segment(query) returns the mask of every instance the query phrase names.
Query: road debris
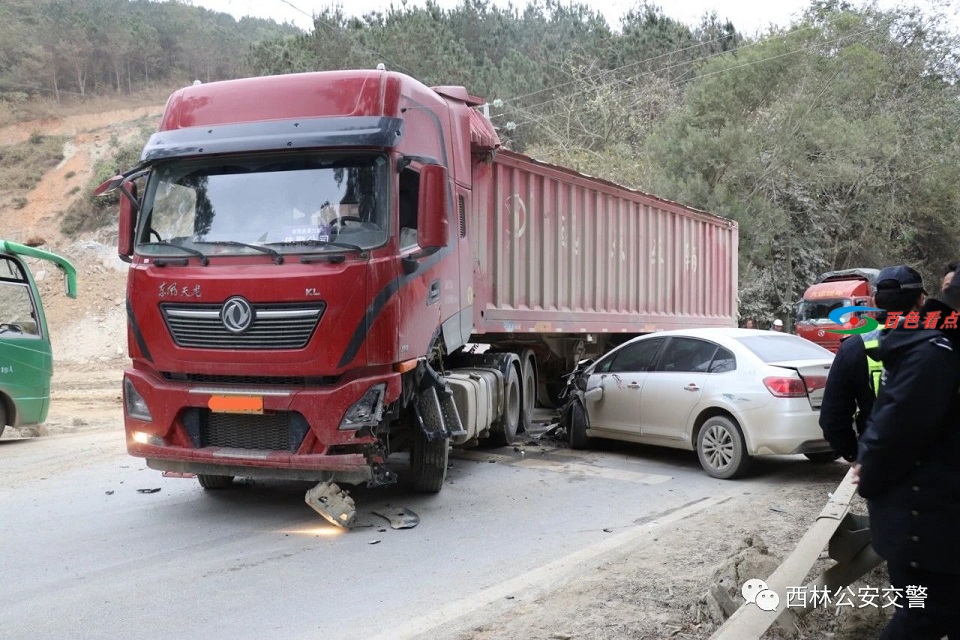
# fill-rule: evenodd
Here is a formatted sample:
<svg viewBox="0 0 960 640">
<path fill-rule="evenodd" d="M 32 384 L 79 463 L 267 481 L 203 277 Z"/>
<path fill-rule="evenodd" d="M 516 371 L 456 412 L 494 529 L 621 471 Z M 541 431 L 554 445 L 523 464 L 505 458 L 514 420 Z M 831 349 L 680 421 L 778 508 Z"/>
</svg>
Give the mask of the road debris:
<svg viewBox="0 0 960 640">
<path fill-rule="evenodd" d="M 373 514 L 381 517 L 390 521 L 392 529 L 407 529 L 412 528 L 418 525 L 420 521 L 419 516 L 415 513 L 405 508 L 400 508 L 389 512 L 392 515 L 382 512 L 374 511 Z"/>
<path fill-rule="evenodd" d="M 355 502 L 346 491 L 342 490 L 338 485 L 330 481 L 320 483 L 305 493 L 305 502 L 320 515 L 331 523 L 344 528 L 351 528 L 355 524 L 356 514 Z"/>
<path fill-rule="evenodd" d="M 104 494 L 108 495 L 112 495 L 114 494 L 114 490 L 108 490 L 104 492 L 106 493 Z"/>
<path fill-rule="evenodd" d="M 137 489 L 138 494 L 139 493 L 146 494 L 150 494 L 160 492 L 162 488 L 156 487 L 158 488 L 143 488 Z"/>
<path fill-rule="evenodd" d="M 378 544 L 382 541 L 380 539 L 376 539 L 376 540 L 369 541 L 368 544 L 373 545 Z"/>
</svg>

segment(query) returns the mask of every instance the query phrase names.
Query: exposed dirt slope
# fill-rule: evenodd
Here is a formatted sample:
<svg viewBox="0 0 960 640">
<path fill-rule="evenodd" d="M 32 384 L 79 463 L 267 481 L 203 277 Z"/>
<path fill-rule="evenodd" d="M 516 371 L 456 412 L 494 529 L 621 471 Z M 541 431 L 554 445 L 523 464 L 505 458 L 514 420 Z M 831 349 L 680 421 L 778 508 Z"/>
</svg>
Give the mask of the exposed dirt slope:
<svg viewBox="0 0 960 640">
<path fill-rule="evenodd" d="M 33 133 L 67 136 L 62 161 L 42 177 L 35 188 L 25 193 L 0 190 L 0 238 L 20 242 L 41 237 L 45 242 L 42 248 L 64 255 L 74 263 L 79 273 L 79 298 L 73 301 L 65 296 L 60 273 L 43 262 L 35 262 L 32 267 L 39 284 L 50 328 L 55 353 L 59 361 L 84 363 L 125 357 L 126 349 L 123 304 L 126 266 L 115 257 L 116 226 L 73 239 L 65 238 L 59 231 L 59 220 L 75 199 L 83 197 L 97 162 L 105 156 L 113 145 L 120 144 L 136 135 L 141 124 L 156 125 L 163 109 L 161 105 L 55 119 L 37 120 L 0 128 L 0 146 L 22 143 Z M 17 209 L 10 204 L 14 197 L 27 199 L 24 207 Z"/>
</svg>

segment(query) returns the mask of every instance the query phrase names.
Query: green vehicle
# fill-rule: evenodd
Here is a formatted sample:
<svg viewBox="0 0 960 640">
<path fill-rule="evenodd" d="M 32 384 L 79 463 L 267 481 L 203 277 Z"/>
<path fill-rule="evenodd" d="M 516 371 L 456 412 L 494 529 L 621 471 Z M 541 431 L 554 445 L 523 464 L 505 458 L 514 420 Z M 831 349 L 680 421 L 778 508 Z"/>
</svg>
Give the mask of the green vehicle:
<svg viewBox="0 0 960 640">
<path fill-rule="evenodd" d="M 50 399 L 50 383 L 53 370 L 53 363 L 50 338 L 44 313 L 36 283 L 23 257 L 39 258 L 54 263 L 64 274 L 67 296 L 76 299 L 76 270 L 69 261 L 52 253 L 16 243 L 0 240 L 0 435 L 7 425 L 21 427 L 39 424 L 46 420 Z"/>
</svg>

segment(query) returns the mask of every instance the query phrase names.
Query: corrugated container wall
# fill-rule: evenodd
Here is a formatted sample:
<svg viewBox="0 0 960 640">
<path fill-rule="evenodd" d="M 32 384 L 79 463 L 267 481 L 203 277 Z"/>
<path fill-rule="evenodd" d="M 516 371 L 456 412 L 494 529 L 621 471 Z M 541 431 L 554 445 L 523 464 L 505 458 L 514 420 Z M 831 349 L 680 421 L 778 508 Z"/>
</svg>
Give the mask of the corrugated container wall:
<svg viewBox="0 0 960 640">
<path fill-rule="evenodd" d="M 492 164 L 476 169 L 471 234 L 474 250 L 475 322 L 477 333 L 532 332 L 584 333 L 605 332 L 641 333 L 685 327 L 736 326 L 738 228 L 735 222 L 606 182 L 500 150 Z"/>
</svg>

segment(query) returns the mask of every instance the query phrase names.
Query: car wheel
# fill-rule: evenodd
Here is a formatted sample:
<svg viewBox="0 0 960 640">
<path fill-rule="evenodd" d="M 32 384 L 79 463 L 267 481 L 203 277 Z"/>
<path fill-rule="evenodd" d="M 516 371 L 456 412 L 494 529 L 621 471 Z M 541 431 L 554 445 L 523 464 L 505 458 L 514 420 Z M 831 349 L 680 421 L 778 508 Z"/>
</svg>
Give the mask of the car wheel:
<svg viewBox="0 0 960 640">
<path fill-rule="evenodd" d="M 587 426 L 587 417 L 584 409 L 580 402 L 574 401 L 571 406 L 568 421 L 568 428 L 569 444 L 572 449 L 584 449 L 588 447 L 589 439 L 586 434 Z"/>
<path fill-rule="evenodd" d="M 218 490 L 225 489 L 231 486 L 235 476 L 225 475 L 220 475 L 198 474 L 197 479 L 200 485 L 206 490 Z"/>
<path fill-rule="evenodd" d="M 743 435 L 738 425 L 730 418 L 723 416 L 714 416 L 705 421 L 699 432 L 697 440 L 697 451 L 700 462 L 707 474 L 715 478 L 730 479 L 742 476 L 748 469 L 751 459 L 747 452 Z"/>
<path fill-rule="evenodd" d="M 821 464 L 830 463 L 840 458 L 839 454 L 830 450 L 829 452 L 821 452 L 804 454 L 807 459 L 814 463 Z"/>
</svg>

